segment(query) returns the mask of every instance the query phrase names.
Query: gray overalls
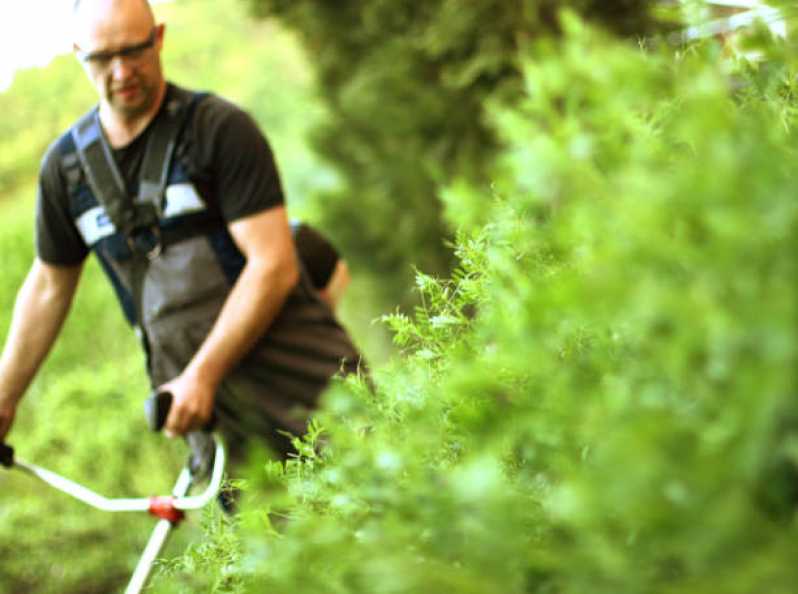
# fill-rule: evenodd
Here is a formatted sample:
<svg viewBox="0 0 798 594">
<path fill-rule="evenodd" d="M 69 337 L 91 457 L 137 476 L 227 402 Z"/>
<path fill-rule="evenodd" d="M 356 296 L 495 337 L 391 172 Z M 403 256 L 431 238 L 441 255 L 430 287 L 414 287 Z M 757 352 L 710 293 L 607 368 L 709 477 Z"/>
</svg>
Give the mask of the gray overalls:
<svg viewBox="0 0 798 594">
<path fill-rule="evenodd" d="M 187 125 L 196 106 L 207 96 L 172 87 L 161 112 L 152 123 L 139 180 L 138 196 L 130 197 L 102 132 L 96 108 L 81 118 L 62 139 L 58 148 L 70 198 L 70 209 L 76 225 L 86 244 L 93 250 L 112 283 L 129 322 L 137 329 L 145 349 L 151 383 L 154 388 L 180 375 L 209 332 L 245 262 L 230 236 L 223 218 L 193 181 L 189 147 L 191 140 Z M 270 328 L 223 383 L 216 398 L 215 413 L 220 428 L 227 436 L 231 450 L 254 434 L 265 438 L 283 454 L 287 447 L 285 437 L 275 436 L 277 429 L 303 434 L 307 411 L 315 406 L 319 395 L 333 374 L 355 371 L 361 358 L 348 336 L 313 289 L 305 272 Z"/>
</svg>

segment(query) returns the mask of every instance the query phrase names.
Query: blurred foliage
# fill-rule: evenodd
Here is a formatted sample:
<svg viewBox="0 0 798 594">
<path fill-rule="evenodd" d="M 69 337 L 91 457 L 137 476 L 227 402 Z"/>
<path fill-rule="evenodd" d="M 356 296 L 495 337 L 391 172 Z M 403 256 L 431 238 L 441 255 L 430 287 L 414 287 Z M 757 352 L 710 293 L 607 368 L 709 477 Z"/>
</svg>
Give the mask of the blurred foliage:
<svg viewBox="0 0 798 594">
<path fill-rule="evenodd" d="M 540 38 L 517 53 L 523 87 L 512 99 L 499 95 L 484 107 L 498 144 L 488 172 L 491 189 L 465 175 L 454 179 L 441 194 L 448 216 L 459 228 L 456 244 L 457 267 L 449 278 L 416 275 L 421 304 L 412 316 L 399 312 L 386 318 L 404 355 L 375 373 L 375 391 L 353 379 L 329 392 L 323 414 L 301 445 L 302 456 L 286 464 L 254 465 L 241 519 L 237 581 L 219 585 L 213 592 L 382 593 L 620 593 L 793 592 L 798 579 L 798 448 L 796 251 L 797 247 L 795 98 L 798 46 L 755 29 L 746 41 L 765 58 L 759 64 L 731 58 L 713 41 L 678 49 L 634 47 L 566 12 L 561 38 Z M 234 545 L 217 541 L 214 555 L 185 557 L 186 566 L 226 556 Z"/>
<path fill-rule="evenodd" d="M 489 97 L 518 95 L 523 80 L 517 59 L 519 49 L 558 29 L 557 10 L 568 5 L 623 35 L 642 35 L 658 28 L 661 9 L 646 0 L 602 1 L 591 0 L 502 2 L 498 0 L 474 2 L 391 0 L 325 3 L 308 0 L 246 0 L 256 15 L 275 17 L 298 33 L 318 75 L 320 91 L 331 115 L 315 131 L 315 147 L 343 178 L 341 187 L 315 195 L 325 225 L 352 256 L 356 270 L 371 270 L 379 277 L 383 302 L 410 304 L 413 265 L 431 273 L 447 273 L 452 263 L 451 251 L 442 238 L 452 235 L 442 216 L 436 189 L 458 176 L 487 185 L 491 156 L 497 145 L 494 129 L 485 120 L 485 100 Z"/>
<path fill-rule="evenodd" d="M 72 123 L 77 116 L 88 108 L 94 99 L 93 91 L 88 84 L 78 84 L 81 73 L 77 64 L 60 57 L 48 70 L 48 77 L 42 78 L 42 69 L 34 68 L 18 72 L 11 87 L 0 94 L 0 110 L 5 115 L 0 121 L 0 194 L 4 197 L 20 187 L 29 185 L 32 172 L 36 171 L 43 153 L 51 141 Z"/>
<path fill-rule="evenodd" d="M 270 24 L 234 23 L 235 3 L 198 0 L 167 7 L 176 50 L 165 58 L 177 82 L 209 87 L 263 109 L 259 119 L 286 107 L 270 134 L 280 159 L 280 136 L 317 126 L 317 144 L 342 177 L 326 172 L 303 188 L 318 194 L 303 206 L 384 282 L 372 299 L 398 298 L 408 263 L 416 263 L 417 309 L 385 316 L 402 356 L 374 369 L 373 388 L 354 378 L 333 386 L 296 459 L 279 465 L 254 452 L 239 516 L 231 523 L 214 511 L 180 530 L 167 556 L 188 546 L 186 554 L 163 563 L 150 592 L 464 593 L 617 594 L 792 593 L 798 580 L 798 471 L 796 236 L 796 82 L 798 47 L 756 27 L 739 45 L 764 57 L 760 63 L 737 59 L 712 41 L 678 48 L 620 39 L 654 24 L 637 3 L 575 2 L 559 21 L 545 2 L 403 3 L 262 3 L 302 34 L 326 97 L 324 108 L 271 96 L 283 87 L 260 79 L 296 67 L 294 52 L 258 71 L 238 61 L 258 56 L 259 35 L 283 35 Z M 20 454 L 112 494 L 164 490 L 181 460 L 181 447 L 145 434 L 135 420 L 145 388 L 140 356 L 92 262 L 65 336 L 24 404 L 12 437 Z M 109 592 L 124 584 L 152 524 L 148 518 L 119 518 L 88 511 L 14 473 L 0 473 L 0 592 Z M 31 260 L 30 191 L 17 180 L 1 206 L 0 260 L 8 281 L 0 295 L 0 321 L 6 328 L 14 292 Z M 455 230 L 452 273 L 438 235 L 447 225 Z M 289 138 L 285 152 L 305 150 Z M 230 40 L 214 46 L 216 31 Z"/>
</svg>

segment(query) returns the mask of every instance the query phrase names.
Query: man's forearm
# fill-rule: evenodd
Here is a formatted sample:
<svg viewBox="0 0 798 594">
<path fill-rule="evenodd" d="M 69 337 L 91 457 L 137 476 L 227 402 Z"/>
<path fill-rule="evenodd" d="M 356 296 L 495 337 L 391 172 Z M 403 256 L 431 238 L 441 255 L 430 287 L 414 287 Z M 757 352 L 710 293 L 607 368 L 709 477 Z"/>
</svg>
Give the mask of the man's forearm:
<svg viewBox="0 0 798 594">
<path fill-rule="evenodd" d="M 215 387 L 240 360 L 264 333 L 277 315 L 290 292 L 299 280 L 298 270 L 292 259 L 290 266 L 287 262 L 280 266 L 265 265 L 255 261 L 249 261 L 242 271 L 209 335 L 184 372 Z"/>
<path fill-rule="evenodd" d="M 36 260 L 17 296 L 11 325 L 0 361 L 0 440 L 4 436 L 10 425 L 14 409 L 26 391 L 42 362 L 50 350 L 61 328 L 70 306 L 80 274 L 81 267 L 67 268 L 54 268 Z"/>
<path fill-rule="evenodd" d="M 202 426 L 211 418 L 216 392 L 223 379 L 266 330 L 281 308 L 297 277 L 278 268 L 262 268 L 255 263 L 248 261 L 229 295 L 209 335 L 182 374 L 161 388 L 172 393 L 174 397 L 173 404 L 165 425 L 167 435 L 174 436 Z"/>
<path fill-rule="evenodd" d="M 283 306 L 288 295 L 299 279 L 298 266 L 291 234 L 284 208 L 280 206 L 238 220 L 230 224 L 229 229 L 246 262 L 209 334 L 186 368 L 179 376 L 161 387 L 174 395 L 173 405 L 165 425 L 166 434 L 178 435 L 200 427 L 210 419 L 217 389 L 224 378 L 246 354 L 269 327 Z"/>
</svg>

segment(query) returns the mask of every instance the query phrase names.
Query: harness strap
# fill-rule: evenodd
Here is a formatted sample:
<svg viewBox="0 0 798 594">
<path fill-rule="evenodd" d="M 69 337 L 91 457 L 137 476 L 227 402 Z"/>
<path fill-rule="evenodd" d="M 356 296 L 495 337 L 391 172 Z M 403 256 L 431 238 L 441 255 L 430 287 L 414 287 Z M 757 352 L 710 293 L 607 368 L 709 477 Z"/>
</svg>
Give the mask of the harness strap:
<svg viewBox="0 0 798 594">
<path fill-rule="evenodd" d="M 195 95 L 177 87 L 172 87 L 168 102 L 152 123 L 139 176 L 139 191 L 134 201 L 128 193 L 124 180 L 113 157 L 112 149 L 103 135 L 97 109 L 82 117 L 71 130 L 80 163 L 93 194 L 103 207 L 114 226 L 125 238 L 132 252 L 152 258 L 157 256 L 165 244 L 161 235 L 159 221 L 163 214 L 165 190 L 178 138 L 190 113 Z"/>
<path fill-rule="evenodd" d="M 148 139 L 144 158 L 139 177 L 139 188 L 136 200 L 137 205 L 152 204 L 159 218 L 163 216 L 164 193 L 167 185 L 169 170 L 175 150 L 178 137 L 191 110 L 187 109 L 191 104 L 192 94 L 180 88 L 172 87 L 172 94 L 160 115 L 155 122 Z"/>
<path fill-rule="evenodd" d="M 124 181 L 115 162 L 110 148 L 102 133 L 97 108 L 81 118 L 71 130 L 78 156 L 93 194 L 105 209 L 111 221 L 118 230 L 127 237 L 137 228 L 151 224 L 149 213 L 134 208 L 131 200 L 127 193 Z"/>
<path fill-rule="evenodd" d="M 78 154 L 74 152 L 70 152 L 61 158 L 61 163 L 67 183 L 69 194 L 73 195 L 80 183 L 82 178 L 81 165 L 80 159 Z"/>
</svg>

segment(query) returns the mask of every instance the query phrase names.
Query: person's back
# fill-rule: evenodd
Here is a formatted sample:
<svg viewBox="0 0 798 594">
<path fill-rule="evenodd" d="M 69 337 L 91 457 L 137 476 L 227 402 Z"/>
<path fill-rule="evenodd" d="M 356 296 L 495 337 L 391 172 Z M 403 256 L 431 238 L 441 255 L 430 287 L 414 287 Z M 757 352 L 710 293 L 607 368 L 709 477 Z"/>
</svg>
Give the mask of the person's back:
<svg viewBox="0 0 798 594">
<path fill-rule="evenodd" d="M 348 265 L 331 242 L 315 228 L 304 222 L 292 223 L 295 242 L 299 258 L 308 274 L 313 286 L 323 300 L 335 311 L 351 280 Z"/>
</svg>

